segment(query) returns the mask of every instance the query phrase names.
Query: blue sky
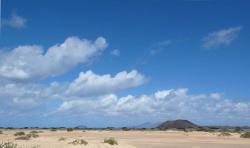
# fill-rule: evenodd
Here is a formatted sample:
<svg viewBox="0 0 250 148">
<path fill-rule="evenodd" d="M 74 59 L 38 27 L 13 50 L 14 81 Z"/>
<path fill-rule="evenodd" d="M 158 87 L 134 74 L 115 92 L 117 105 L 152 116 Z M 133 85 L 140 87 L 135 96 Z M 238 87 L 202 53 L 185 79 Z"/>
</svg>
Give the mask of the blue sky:
<svg viewBox="0 0 250 148">
<path fill-rule="evenodd" d="M 58 1 L 43 0 L 35 1 L 2 0 L 1 14 L 0 59 L 0 126 L 75 126 L 79 125 L 96 126 L 121 126 L 134 125 L 150 121 L 154 122 L 182 118 L 189 119 L 199 124 L 205 124 L 250 125 L 250 96 L 249 92 L 250 76 L 250 58 L 249 43 L 250 25 L 248 1 L 216 1 L 210 0 L 194 1 L 190 0 L 168 1 L 159 0 L 151 1 L 121 1 L 113 0 L 103 1 L 83 0 L 68 1 L 64 0 Z"/>
</svg>

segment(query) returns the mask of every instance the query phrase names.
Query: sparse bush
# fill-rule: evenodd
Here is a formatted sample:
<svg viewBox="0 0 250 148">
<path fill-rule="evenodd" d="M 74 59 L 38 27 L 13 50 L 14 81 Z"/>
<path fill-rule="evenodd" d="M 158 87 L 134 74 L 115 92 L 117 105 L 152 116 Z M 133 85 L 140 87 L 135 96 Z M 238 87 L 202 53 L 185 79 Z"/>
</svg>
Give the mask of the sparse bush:
<svg viewBox="0 0 250 148">
<path fill-rule="evenodd" d="M 30 140 L 30 138 L 35 138 L 39 137 L 39 135 L 35 133 L 30 133 L 26 135 L 20 135 L 22 136 L 18 135 L 20 136 L 14 139 L 18 140 Z"/>
<path fill-rule="evenodd" d="M 107 127 L 102 130 L 113 130 L 115 128 L 113 127 Z"/>
<path fill-rule="evenodd" d="M 21 136 L 14 139 L 16 140 L 30 140 L 31 137 L 27 135 L 23 135 L 25 136 Z"/>
<path fill-rule="evenodd" d="M 233 136 L 228 132 L 223 132 L 218 135 L 219 136 Z"/>
<path fill-rule="evenodd" d="M 30 148 L 39 148 L 39 146 L 33 146 Z"/>
<path fill-rule="evenodd" d="M 111 137 L 111 138 L 104 139 L 104 143 L 107 143 L 111 145 L 118 145 L 118 143 L 115 139 Z"/>
<path fill-rule="evenodd" d="M 34 134 L 41 133 L 38 131 L 32 131 L 29 133 Z"/>
<path fill-rule="evenodd" d="M 62 137 L 57 140 L 59 141 L 65 141 L 67 139 L 63 137 Z"/>
<path fill-rule="evenodd" d="M 0 130 L 0 134 L 3 134 L 2 130 L 1 132 Z"/>
<path fill-rule="evenodd" d="M 13 135 L 18 136 L 22 136 L 26 134 L 23 132 L 17 132 Z"/>
<path fill-rule="evenodd" d="M 0 143 L 0 148 L 17 148 L 17 144 L 15 144 L 12 142 L 3 142 L 5 143 Z"/>
<path fill-rule="evenodd" d="M 188 131 L 189 133 L 189 130 L 185 128 L 184 129 L 183 131 L 187 133 Z"/>
<path fill-rule="evenodd" d="M 72 132 L 73 130 L 73 128 L 67 128 L 68 133 L 69 132 Z"/>
<path fill-rule="evenodd" d="M 130 129 L 126 127 L 122 127 L 122 130 L 125 131 L 129 131 Z"/>
<path fill-rule="evenodd" d="M 224 128 L 219 131 L 223 132 L 231 132 L 231 130 L 227 128 Z"/>
<path fill-rule="evenodd" d="M 29 136 L 31 138 L 35 138 L 39 137 L 39 135 L 35 133 L 30 133 L 26 135 Z"/>
<path fill-rule="evenodd" d="M 50 128 L 50 131 L 54 131 L 54 132 L 58 130 L 56 128 L 52 128 L 51 130 Z"/>
<path fill-rule="evenodd" d="M 69 144 L 78 145 L 83 145 L 81 144 L 87 145 L 89 143 L 83 139 L 77 139 L 71 142 L 69 142 Z"/>
<path fill-rule="evenodd" d="M 250 138 L 250 132 L 248 132 L 241 134 L 241 136 L 239 137 L 244 138 Z"/>
<path fill-rule="evenodd" d="M 144 131 L 148 129 L 145 128 L 140 128 L 137 130 Z"/>
<path fill-rule="evenodd" d="M 205 128 L 201 127 L 196 130 L 199 131 L 200 131 L 212 133 L 216 131 L 215 130 L 211 128 Z"/>
<path fill-rule="evenodd" d="M 237 133 L 241 133 L 243 130 L 242 131 L 241 127 L 235 127 L 234 132 Z"/>
</svg>

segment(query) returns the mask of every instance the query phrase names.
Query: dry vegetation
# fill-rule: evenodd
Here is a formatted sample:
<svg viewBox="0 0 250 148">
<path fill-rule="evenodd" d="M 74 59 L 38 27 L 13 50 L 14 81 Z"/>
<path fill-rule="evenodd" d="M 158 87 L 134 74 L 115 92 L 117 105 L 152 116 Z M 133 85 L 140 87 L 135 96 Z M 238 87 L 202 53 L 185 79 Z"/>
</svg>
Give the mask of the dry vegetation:
<svg viewBox="0 0 250 148">
<path fill-rule="evenodd" d="M 213 147 L 214 148 L 227 148 L 231 147 L 244 148 L 250 148 L 250 141 L 244 138 L 250 138 L 250 133 L 248 132 L 220 131 L 222 132 L 216 131 L 211 132 L 210 130 L 201 131 L 187 130 L 189 131 L 172 130 L 170 129 L 162 131 L 158 130 L 151 130 L 147 129 L 139 130 L 126 130 L 122 129 L 118 130 L 113 129 L 111 130 L 102 129 L 98 130 L 85 130 L 79 129 L 69 130 L 57 129 L 57 132 L 51 132 L 50 129 L 39 130 L 21 129 L 5 129 L 1 130 L 3 134 L 0 134 L 0 148 L 68 148 L 76 148 L 80 147 L 93 148 L 163 148 L 161 147 L 168 148 L 174 147 L 179 148 L 192 148 L 196 147 L 207 148 Z M 116 137 L 114 138 L 105 138 L 107 137 Z"/>
<path fill-rule="evenodd" d="M 239 137 L 244 138 L 250 138 L 250 132 L 248 132 L 241 134 L 241 136 Z"/>
<path fill-rule="evenodd" d="M 67 138 L 61 137 L 57 140 L 60 141 L 65 141 L 66 139 Z"/>
<path fill-rule="evenodd" d="M 83 139 L 77 139 L 71 142 L 69 142 L 69 144 L 78 145 L 87 145 L 89 143 Z"/>
<path fill-rule="evenodd" d="M 223 137 L 228 136 L 232 136 L 232 134 L 228 132 L 222 132 L 217 136 L 222 136 Z"/>
<path fill-rule="evenodd" d="M 104 139 L 104 143 L 107 143 L 111 145 L 118 145 L 118 142 L 114 139 L 116 138 L 110 137 L 112 138 L 108 138 Z"/>
<path fill-rule="evenodd" d="M 13 142 L 4 142 L 0 144 L 0 148 L 18 148 L 16 143 L 15 145 Z"/>
</svg>

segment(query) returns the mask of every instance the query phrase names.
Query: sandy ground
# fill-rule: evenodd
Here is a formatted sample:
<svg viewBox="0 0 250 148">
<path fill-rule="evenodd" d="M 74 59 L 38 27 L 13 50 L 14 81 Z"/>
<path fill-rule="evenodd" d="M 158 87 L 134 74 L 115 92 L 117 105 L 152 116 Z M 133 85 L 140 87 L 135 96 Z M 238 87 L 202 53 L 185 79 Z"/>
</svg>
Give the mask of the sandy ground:
<svg viewBox="0 0 250 148">
<path fill-rule="evenodd" d="M 4 134 L 0 134 L 0 141 L 13 141 L 19 145 L 25 148 L 29 148 L 32 146 L 37 146 L 40 148 L 76 148 L 80 147 L 93 148 L 250 148 L 250 139 L 246 139 L 240 138 L 240 134 L 234 134 L 229 137 L 219 137 L 217 133 L 195 132 L 188 132 L 188 133 L 177 131 L 85 131 L 79 130 L 71 132 L 56 130 L 58 131 L 43 130 L 42 129 L 43 133 L 39 133 L 39 137 L 28 140 L 15 140 L 14 134 L 18 131 L 23 131 L 28 134 L 31 130 L 2 130 Z M 108 137 L 114 137 L 118 141 L 118 145 L 112 146 L 108 144 L 103 144 L 103 139 Z M 76 139 L 83 139 L 87 141 L 89 145 L 73 145 L 68 143 Z M 59 141 L 58 139 L 62 137 L 67 139 L 64 141 Z"/>
</svg>

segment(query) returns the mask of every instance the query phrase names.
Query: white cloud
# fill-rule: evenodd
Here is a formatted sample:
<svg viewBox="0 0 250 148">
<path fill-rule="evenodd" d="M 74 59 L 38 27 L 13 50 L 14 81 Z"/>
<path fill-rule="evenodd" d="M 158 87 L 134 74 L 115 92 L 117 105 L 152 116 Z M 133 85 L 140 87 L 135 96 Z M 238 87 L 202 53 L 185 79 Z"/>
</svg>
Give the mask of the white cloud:
<svg viewBox="0 0 250 148">
<path fill-rule="evenodd" d="M 102 96 L 100 96 L 95 99 L 81 99 L 65 101 L 57 110 L 59 112 L 72 113 L 76 112 L 86 114 L 100 114 L 103 116 L 107 115 L 112 116 L 116 115 L 123 116 L 136 115 L 137 116 L 152 116 L 165 118 L 178 118 L 207 119 L 205 120 L 211 119 L 226 120 L 233 117 L 234 118 L 249 119 L 250 106 L 250 102 L 246 102 L 234 101 L 224 98 L 222 94 L 217 93 L 207 94 L 188 94 L 188 89 L 184 89 L 174 89 L 158 91 L 151 95 L 146 95 L 136 96 L 130 95 L 123 97 L 119 98 L 113 94 Z"/>
<path fill-rule="evenodd" d="M 6 26 L 19 29 L 22 28 L 26 27 L 26 24 L 27 20 L 23 17 L 20 16 L 15 13 L 13 13 L 9 19 L 3 19 L 2 24 L 3 22 L 3 26 Z"/>
<path fill-rule="evenodd" d="M 129 88 L 138 86 L 146 82 L 146 77 L 135 70 L 133 70 L 130 72 L 123 71 L 118 73 L 114 76 L 113 77 L 109 74 L 102 75 L 98 75 L 92 72 L 93 71 L 82 72 L 80 73 L 78 78 L 73 81 L 69 86 L 68 91 L 67 89 L 66 94 L 71 95 L 83 96 L 96 95 L 117 92 L 117 91 Z"/>
<path fill-rule="evenodd" d="M 5 108 L 5 112 L 9 112 L 13 110 L 17 112 L 21 112 L 28 109 L 33 109 L 38 106 L 52 99 L 55 99 L 60 98 L 60 94 L 62 90 L 62 87 L 56 86 L 51 84 L 51 85 L 46 86 L 35 84 L 12 83 L 6 83 L 8 84 L 1 84 L 0 87 L 0 108 Z"/>
<path fill-rule="evenodd" d="M 202 47 L 203 46 L 205 48 L 215 48 L 217 47 L 230 45 L 232 41 L 234 41 L 237 37 L 242 28 L 243 27 L 238 26 L 237 27 L 233 27 L 226 29 L 224 29 L 210 33 L 205 37 L 202 39 L 203 43 Z"/>
<path fill-rule="evenodd" d="M 159 53 L 171 44 L 173 42 L 170 40 L 164 40 L 166 41 L 162 41 L 156 44 L 151 47 L 150 48 L 150 55 L 155 55 Z"/>
<path fill-rule="evenodd" d="M 110 54 L 114 56 L 119 57 L 120 55 L 120 50 L 119 49 L 115 49 L 111 51 Z"/>
<path fill-rule="evenodd" d="M 141 74 L 135 70 L 133 70 L 130 72 L 123 71 L 118 73 L 113 77 L 109 74 L 102 75 L 98 75 L 90 71 L 80 73 L 78 78 L 73 81 L 69 83 L 66 82 L 62 83 L 54 82 L 48 85 L 48 84 L 23 83 L 18 83 L 10 81 L 0 81 L 0 108 L 5 108 L 6 111 L 13 110 L 21 112 L 28 109 L 33 109 L 46 103 L 50 103 L 54 100 L 61 100 L 90 99 L 95 99 L 101 96 L 104 96 L 110 93 L 118 92 L 118 91 L 138 86 L 142 84 L 146 81 L 146 78 Z M 91 101 L 88 102 L 75 101 L 71 102 L 66 102 L 63 108 L 71 109 L 70 105 L 71 106 L 81 106 L 85 105 L 94 107 Z M 104 106 L 110 105 L 108 99 L 105 100 L 100 103 Z"/>
<path fill-rule="evenodd" d="M 80 39 L 77 37 L 69 37 L 61 44 L 57 44 L 49 48 L 46 52 L 39 46 L 34 45 L 20 46 L 8 52 L 0 52 L 0 77 L 17 80 L 24 80 L 36 78 L 45 78 L 49 76 L 53 76 L 64 73 L 79 64 L 86 63 L 94 57 L 98 55 L 101 51 L 107 47 L 106 41 L 103 37 L 99 37 L 93 42 L 89 40 L 84 39 Z"/>
<path fill-rule="evenodd" d="M 22 112 L 29 116 L 31 109 L 33 114 L 35 110 L 40 114 L 52 115 L 50 114 L 61 114 L 78 115 L 82 116 L 92 114 L 104 117 L 109 116 L 129 117 L 133 120 L 137 117 L 145 117 L 166 119 L 175 118 L 183 118 L 199 120 L 221 120 L 225 121 L 231 119 L 240 119 L 245 121 L 250 119 L 250 101 L 235 101 L 225 98 L 221 93 L 201 94 L 190 94 L 186 88 L 164 90 L 160 90 L 148 95 L 144 94 L 138 96 L 130 95 L 119 97 L 113 93 L 119 90 L 139 85 L 139 84 L 135 78 L 143 82 L 136 76 L 140 74 L 136 72 L 123 72 L 119 73 L 113 77 L 110 75 L 97 75 L 90 71 L 89 71 L 81 75 L 73 82 L 69 84 L 66 83 L 62 84 L 54 82 L 49 85 L 35 84 L 14 83 L 0 84 L 0 107 L 3 113 L 13 113 L 17 115 Z M 51 105 L 54 101 L 63 103 L 57 107 L 53 105 Z M 70 90 L 70 93 L 62 93 Z M 133 83 L 133 85 L 128 85 L 128 83 Z M 78 84 L 82 87 L 77 88 Z M 93 80 L 97 82 L 92 84 Z M 76 91 L 72 90 L 76 87 Z"/>
</svg>

